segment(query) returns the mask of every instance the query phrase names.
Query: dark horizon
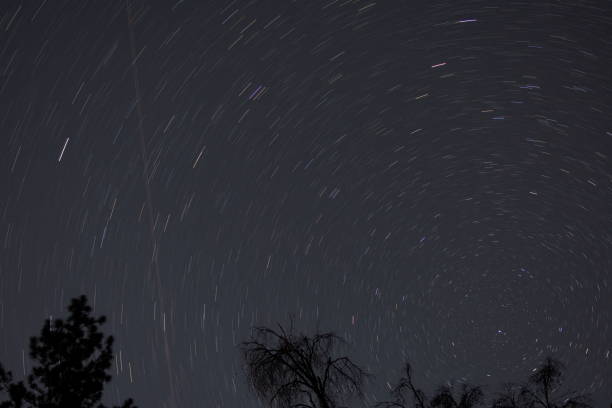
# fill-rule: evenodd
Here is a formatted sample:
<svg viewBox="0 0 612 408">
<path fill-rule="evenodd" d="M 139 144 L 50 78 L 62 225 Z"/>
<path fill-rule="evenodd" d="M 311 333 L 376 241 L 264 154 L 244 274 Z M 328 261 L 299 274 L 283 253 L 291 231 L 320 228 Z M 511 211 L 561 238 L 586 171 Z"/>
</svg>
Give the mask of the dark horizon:
<svg viewBox="0 0 612 408">
<path fill-rule="evenodd" d="M 177 406 L 258 407 L 246 386 L 237 345 L 248 336 L 250 327 L 286 324 L 292 315 L 300 331 L 332 330 L 349 340 L 354 358 L 378 376 L 366 397 L 382 399 L 402 370 L 402 361 L 409 359 L 420 384 L 436 385 L 452 379 L 487 385 L 525 378 L 547 354 L 567 363 L 567 382 L 594 396 L 594 407 L 608 407 L 612 401 L 612 152 L 611 3 L 602 1 L 490 2 L 476 0 L 459 4 L 423 0 L 391 4 L 368 1 L 209 1 L 27 2 L 10 0 L 0 4 L 0 187 L 0 359 L 18 377 L 28 370 L 27 340 L 48 316 L 62 316 L 70 298 L 86 293 L 96 314 L 107 315 L 106 330 L 115 336 L 118 365 L 105 397 L 112 404 L 130 395 L 140 407 L 163 406 L 174 387 Z"/>
</svg>

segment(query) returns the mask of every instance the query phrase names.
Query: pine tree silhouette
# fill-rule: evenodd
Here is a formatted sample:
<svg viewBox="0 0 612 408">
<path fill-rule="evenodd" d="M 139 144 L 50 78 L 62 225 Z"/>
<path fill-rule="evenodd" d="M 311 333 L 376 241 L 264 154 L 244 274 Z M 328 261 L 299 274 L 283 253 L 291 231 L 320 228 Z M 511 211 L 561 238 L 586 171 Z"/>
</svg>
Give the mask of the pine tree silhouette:
<svg viewBox="0 0 612 408">
<path fill-rule="evenodd" d="M 107 408 L 100 402 L 106 382 L 110 382 L 111 376 L 106 372 L 110 369 L 113 356 L 113 337 L 104 335 L 98 328 L 107 320 L 103 315 L 97 318 L 90 316 L 91 309 L 85 296 L 72 299 L 69 309 L 70 314 L 67 319 L 46 320 L 39 337 L 34 336 L 30 340 L 30 356 L 35 362 L 31 372 L 26 381 L 13 381 L 12 373 L 5 370 L 0 363 L 0 391 L 8 394 L 9 399 L 0 403 L 0 408 Z M 135 408 L 132 400 L 128 398 L 119 408 Z"/>
</svg>

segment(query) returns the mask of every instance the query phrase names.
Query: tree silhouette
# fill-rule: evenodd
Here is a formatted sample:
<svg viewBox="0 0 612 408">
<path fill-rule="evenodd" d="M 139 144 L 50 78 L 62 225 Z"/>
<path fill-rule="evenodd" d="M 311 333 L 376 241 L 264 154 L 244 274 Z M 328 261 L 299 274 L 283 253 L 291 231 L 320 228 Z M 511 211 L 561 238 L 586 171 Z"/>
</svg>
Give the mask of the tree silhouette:
<svg viewBox="0 0 612 408">
<path fill-rule="evenodd" d="M 526 405 L 530 408 L 591 408 L 590 398 L 588 394 L 583 394 L 573 391 L 567 391 L 563 393 L 559 393 L 559 389 L 563 382 L 563 372 L 565 367 L 561 362 L 550 357 L 546 357 L 541 366 L 530 376 L 527 384 L 523 389 L 522 393 L 526 399 Z"/>
<path fill-rule="evenodd" d="M 527 408 L 530 404 L 530 400 L 527 392 L 524 386 L 512 383 L 507 383 L 503 385 L 503 390 L 497 394 L 497 397 L 492 401 L 491 408 Z"/>
<path fill-rule="evenodd" d="M 461 390 L 457 393 L 453 386 L 444 385 L 439 388 L 436 394 L 432 399 L 429 405 L 434 408 L 473 408 L 479 406 L 484 402 L 484 394 L 480 386 L 474 386 L 467 384 L 462 384 Z"/>
<path fill-rule="evenodd" d="M 363 398 L 362 389 L 363 382 L 368 374 L 346 356 L 337 357 L 334 353 L 337 343 L 343 343 L 343 339 L 332 333 L 318 333 L 311 337 L 301 334 L 294 334 L 292 329 L 288 332 L 279 324 L 279 331 L 264 327 L 255 328 L 250 340 L 242 343 L 242 349 L 248 381 L 258 395 L 269 402 L 271 406 L 286 408 L 335 408 L 346 397 L 354 393 Z"/>
<path fill-rule="evenodd" d="M 491 408 L 592 408 L 590 394 L 571 391 L 561 392 L 564 366 L 561 362 L 547 357 L 538 369 L 534 370 L 532 374 L 524 385 L 509 383 L 504 384 L 502 389 L 487 405 Z M 375 404 L 377 408 L 474 408 L 485 404 L 485 397 L 481 387 L 467 384 L 462 384 L 459 390 L 452 386 L 447 385 L 440 387 L 432 398 L 428 400 L 423 391 L 414 385 L 410 363 L 406 363 L 405 368 L 406 374 L 390 392 L 393 397 L 393 401 L 386 401 Z"/>
<path fill-rule="evenodd" d="M 0 408 L 18 408 L 22 407 L 51 408 L 106 408 L 100 403 L 104 386 L 112 377 L 106 373 L 111 368 L 113 337 L 105 335 L 99 331 L 99 327 L 107 319 L 103 316 L 96 318 L 90 316 L 91 309 L 85 296 L 72 299 L 69 309 L 70 314 L 67 319 L 46 320 L 39 337 L 31 337 L 30 342 L 30 356 L 35 362 L 26 383 L 13 381 L 12 374 L 0 365 L 0 392 L 8 393 L 9 399 L 0 404 Z M 132 399 L 128 399 L 119 408 L 135 408 Z"/>
<path fill-rule="evenodd" d="M 424 392 L 420 389 L 416 388 L 413 382 L 411 365 L 407 362 L 405 365 L 406 376 L 401 378 L 398 384 L 390 391 L 395 400 L 382 402 L 377 404 L 377 407 L 382 408 L 407 408 L 408 404 L 407 399 L 404 393 L 408 391 L 411 395 L 414 408 L 427 408 L 427 401 Z"/>
</svg>

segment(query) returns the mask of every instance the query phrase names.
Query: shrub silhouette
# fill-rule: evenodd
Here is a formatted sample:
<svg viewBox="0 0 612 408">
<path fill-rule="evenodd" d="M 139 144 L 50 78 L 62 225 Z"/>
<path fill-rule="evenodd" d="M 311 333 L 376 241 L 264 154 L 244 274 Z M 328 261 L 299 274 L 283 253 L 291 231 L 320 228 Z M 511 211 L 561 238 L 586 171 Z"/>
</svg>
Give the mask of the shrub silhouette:
<svg viewBox="0 0 612 408">
<path fill-rule="evenodd" d="M 8 394 L 9 399 L 0 404 L 0 408 L 24 407 L 49 408 L 106 408 L 100 402 L 105 384 L 111 381 L 111 376 L 106 372 L 110 369 L 113 356 L 113 337 L 104 335 L 98 329 L 107 319 L 103 316 L 96 318 L 90 316 L 91 309 L 85 296 L 72 299 L 68 309 L 71 315 L 66 319 L 46 320 L 39 336 L 30 338 L 30 356 L 35 362 L 27 381 L 13 381 L 12 373 L 0 365 L 0 391 Z M 135 408 L 132 399 L 128 399 L 119 408 Z"/>
</svg>

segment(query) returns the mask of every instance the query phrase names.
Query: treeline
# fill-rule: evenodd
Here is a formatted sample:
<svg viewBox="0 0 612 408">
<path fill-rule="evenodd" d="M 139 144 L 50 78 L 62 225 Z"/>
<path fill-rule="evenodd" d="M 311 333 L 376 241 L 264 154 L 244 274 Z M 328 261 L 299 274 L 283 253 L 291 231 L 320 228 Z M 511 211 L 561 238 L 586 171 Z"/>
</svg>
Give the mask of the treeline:
<svg viewBox="0 0 612 408">
<path fill-rule="evenodd" d="M 107 408 L 101 403 L 104 387 L 111 379 L 109 372 L 113 358 L 113 337 L 105 335 L 99 330 L 106 317 L 93 317 L 85 295 L 72 300 L 68 308 L 70 314 L 67 319 L 46 319 L 40 334 L 30 339 L 29 354 L 33 361 L 31 373 L 22 381 L 13 380 L 13 375 L 0 364 L 0 408 Z M 316 333 L 311 336 L 294 332 L 292 324 L 288 331 L 279 325 L 277 330 L 265 327 L 254 328 L 251 337 L 240 345 L 247 381 L 252 389 L 267 406 L 283 408 L 340 408 L 357 399 L 364 405 L 364 386 L 373 376 L 348 357 L 338 353 L 345 340 L 332 333 Z M 480 386 L 465 384 L 457 386 L 442 385 L 430 397 L 415 384 L 410 363 L 404 365 L 404 375 L 391 390 L 387 401 L 375 403 L 373 408 L 592 408 L 590 396 L 562 388 L 564 365 L 548 356 L 523 384 L 505 384 L 496 395 L 487 398 Z M 136 408 L 131 398 L 115 408 Z"/>
<path fill-rule="evenodd" d="M 312 336 L 294 333 L 292 327 L 288 332 L 280 325 L 278 330 L 262 327 L 255 328 L 251 338 L 242 344 L 243 357 L 246 364 L 247 377 L 252 388 L 268 405 L 281 408 L 340 408 L 352 399 L 363 399 L 364 382 L 373 376 L 347 357 L 336 353 L 339 345 L 345 341 L 332 333 L 318 333 Z M 410 364 L 405 362 L 404 375 L 391 390 L 388 400 L 376 403 L 375 408 L 592 408 L 590 395 L 563 388 L 563 363 L 548 356 L 537 369 L 522 383 L 505 385 L 492 397 L 487 398 L 481 386 L 462 383 L 457 386 L 442 385 L 429 397 L 415 382 Z"/>
</svg>

